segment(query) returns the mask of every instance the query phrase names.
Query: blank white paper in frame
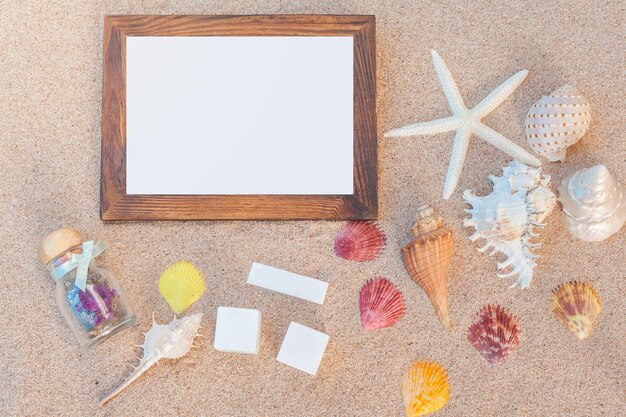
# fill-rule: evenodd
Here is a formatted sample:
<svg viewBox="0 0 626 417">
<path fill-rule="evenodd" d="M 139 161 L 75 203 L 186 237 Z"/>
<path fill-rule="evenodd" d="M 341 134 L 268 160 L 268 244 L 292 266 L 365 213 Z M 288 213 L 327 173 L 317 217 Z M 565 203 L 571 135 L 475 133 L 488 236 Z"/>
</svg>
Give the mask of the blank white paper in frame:
<svg viewBox="0 0 626 417">
<path fill-rule="evenodd" d="M 126 194 L 203 195 L 259 194 L 353 195 L 353 40 L 351 36 L 321 36 L 263 37 L 126 37 Z"/>
</svg>

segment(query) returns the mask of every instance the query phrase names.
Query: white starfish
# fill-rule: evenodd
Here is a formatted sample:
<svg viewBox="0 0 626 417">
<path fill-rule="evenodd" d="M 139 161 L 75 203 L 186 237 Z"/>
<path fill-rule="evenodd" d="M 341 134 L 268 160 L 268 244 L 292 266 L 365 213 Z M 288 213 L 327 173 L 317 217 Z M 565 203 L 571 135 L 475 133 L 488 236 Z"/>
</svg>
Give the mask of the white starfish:
<svg viewBox="0 0 626 417">
<path fill-rule="evenodd" d="M 452 76 L 445 63 L 435 50 L 431 50 L 432 59 L 442 88 L 453 114 L 449 117 L 411 125 L 396 129 L 386 133 L 384 137 L 403 137 L 424 134 L 433 134 L 457 130 L 450 159 L 448 171 L 444 186 L 443 198 L 448 199 L 454 191 L 460 176 L 467 151 L 471 134 L 475 134 L 520 162 L 539 167 L 540 161 L 519 146 L 515 144 L 499 133 L 482 123 L 481 119 L 490 113 L 506 99 L 524 80 L 528 74 L 527 70 L 520 71 L 500 85 L 472 109 L 467 108 Z"/>
</svg>

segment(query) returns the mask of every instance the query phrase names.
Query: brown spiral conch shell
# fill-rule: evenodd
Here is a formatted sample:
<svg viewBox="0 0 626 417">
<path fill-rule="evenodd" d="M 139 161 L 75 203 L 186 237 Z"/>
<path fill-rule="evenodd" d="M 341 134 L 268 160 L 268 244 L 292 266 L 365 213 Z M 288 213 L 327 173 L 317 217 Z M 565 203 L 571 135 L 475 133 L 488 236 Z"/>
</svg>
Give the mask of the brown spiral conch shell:
<svg viewBox="0 0 626 417">
<path fill-rule="evenodd" d="M 454 253 L 454 239 L 452 230 L 444 226 L 440 216 L 434 213 L 432 208 L 422 204 L 418 209 L 412 229 L 415 239 L 401 249 L 404 264 L 410 276 L 424 291 L 429 298 L 439 319 L 447 329 L 451 329 L 451 324 L 448 307 L 447 272 L 450 261 Z"/>
</svg>

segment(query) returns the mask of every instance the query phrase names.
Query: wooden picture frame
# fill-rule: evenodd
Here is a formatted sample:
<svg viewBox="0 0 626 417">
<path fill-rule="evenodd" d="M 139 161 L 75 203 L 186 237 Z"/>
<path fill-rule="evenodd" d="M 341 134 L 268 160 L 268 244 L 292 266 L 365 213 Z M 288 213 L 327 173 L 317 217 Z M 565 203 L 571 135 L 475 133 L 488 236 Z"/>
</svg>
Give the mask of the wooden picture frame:
<svg viewBox="0 0 626 417">
<path fill-rule="evenodd" d="M 255 220 L 287 220 L 310 219 L 339 220 L 377 218 L 377 150 L 375 76 L 375 16 L 321 15 L 198 16 L 106 16 L 104 21 L 103 96 L 101 159 L 101 218 L 105 221 L 246 219 Z M 352 36 L 354 68 L 353 99 L 354 132 L 353 141 L 354 153 L 353 173 L 354 185 L 352 195 L 139 195 L 126 193 L 126 39 L 131 36 Z"/>
</svg>

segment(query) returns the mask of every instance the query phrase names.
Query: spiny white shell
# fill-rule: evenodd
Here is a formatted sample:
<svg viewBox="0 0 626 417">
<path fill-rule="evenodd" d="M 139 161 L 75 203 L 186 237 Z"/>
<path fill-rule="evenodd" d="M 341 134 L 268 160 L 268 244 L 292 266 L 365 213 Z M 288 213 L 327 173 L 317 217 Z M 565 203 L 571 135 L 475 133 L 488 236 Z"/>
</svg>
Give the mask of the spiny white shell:
<svg viewBox="0 0 626 417">
<path fill-rule="evenodd" d="M 197 313 L 180 319 L 175 318 L 167 325 L 160 325 L 153 321 L 153 326 L 145 335 L 145 340 L 142 346 L 143 350 L 143 355 L 138 365 L 121 385 L 100 401 L 100 406 L 104 406 L 109 401 L 119 394 L 142 374 L 161 359 L 165 358 L 176 359 L 185 356 L 193 346 L 193 340 L 198 335 L 198 331 L 203 313 Z"/>
<path fill-rule="evenodd" d="M 162 358 L 176 359 L 186 355 L 192 347 L 194 338 L 198 335 L 202 313 L 197 313 L 179 319 L 175 318 L 167 325 L 159 325 L 155 323 L 146 336 L 143 346 L 144 352 L 142 360 L 155 356 Z"/>
<path fill-rule="evenodd" d="M 559 199 L 563 208 L 562 217 L 568 229 L 577 237 L 585 241 L 601 241 L 606 239 L 611 235 L 619 231 L 626 221 L 626 190 L 602 164 L 572 173 L 563 179 L 559 188 Z"/>
<path fill-rule="evenodd" d="M 551 162 L 564 160 L 567 147 L 572 145 L 583 137 L 588 130 L 591 119 L 591 112 L 589 103 L 583 96 L 578 94 L 572 86 L 566 85 L 547 96 L 544 96 L 530 108 L 526 120 L 525 129 L 528 142 L 536 153 L 547 158 Z"/>
<path fill-rule="evenodd" d="M 540 168 L 532 168 L 513 160 L 507 167 L 503 168 L 503 176 L 489 176 L 493 186 L 492 193 L 481 198 L 467 189 L 463 195 L 464 200 L 473 207 L 465 210 L 472 216 L 464 221 L 464 227 L 472 227 L 476 230 L 470 237 L 471 242 L 485 238 L 486 244 L 478 250 L 482 252 L 491 249 L 490 255 L 501 251 L 507 259 L 497 265 L 499 270 L 511 269 L 508 273 L 497 275 L 501 277 L 508 277 L 518 274 L 518 279 L 512 286 L 520 285 L 522 289 L 527 288 L 531 282 L 537 256 L 532 253 L 531 249 L 540 246 L 530 241 L 538 236 L 533 229 L 543 227 L 542 222 L 555 206 L 557 197 L 547 188 L 551 177 L 541 174 Z"/>
</svg>

